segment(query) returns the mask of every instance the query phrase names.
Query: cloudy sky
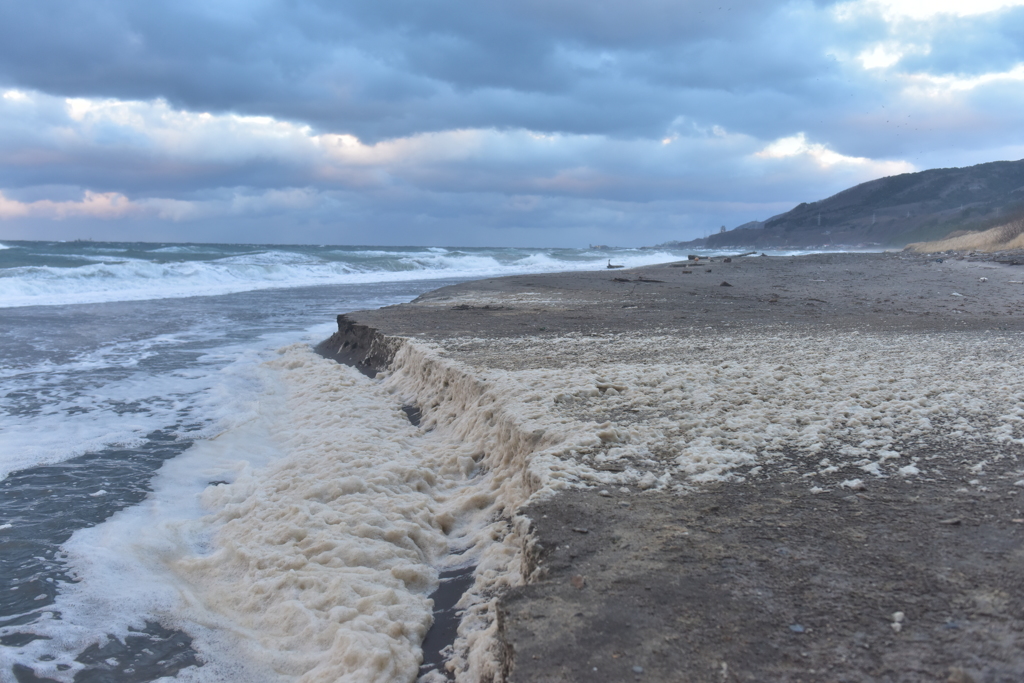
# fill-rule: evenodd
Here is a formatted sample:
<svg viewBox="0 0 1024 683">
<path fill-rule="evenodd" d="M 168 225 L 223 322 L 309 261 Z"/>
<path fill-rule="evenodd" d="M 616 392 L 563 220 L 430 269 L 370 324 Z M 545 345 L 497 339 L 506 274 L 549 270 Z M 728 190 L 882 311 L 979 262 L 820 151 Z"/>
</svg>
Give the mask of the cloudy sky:
<svg viewBox="0 0 1024 683">
<path fill-rule="evenodd" d="M 650 245 L 774 215 L 866 180 L 909 171 L 1024 158 L 1024 0 L 857 0 L 839 3 L 759 0 L 236 0 L 0 0 L 0 239 L 128 239 L 170 241 L 527 246 Z"/>
</svg>

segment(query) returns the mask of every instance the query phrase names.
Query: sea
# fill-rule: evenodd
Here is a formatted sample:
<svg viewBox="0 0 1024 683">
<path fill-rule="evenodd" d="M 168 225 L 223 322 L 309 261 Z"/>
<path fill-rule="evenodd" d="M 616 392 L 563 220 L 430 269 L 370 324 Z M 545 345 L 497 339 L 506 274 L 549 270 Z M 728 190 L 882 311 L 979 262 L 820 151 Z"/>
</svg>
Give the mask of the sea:
<svg viewBox="0 0 1024 683">
<path fill-rule="evenodd" d="M 178 680 L 317 680 L 307 672 L 323 669 L 325 679 L 345 679 L 345 661 L 327 669 L 313 657 L 284 661 L 279 651 L 253 674 L 244 661 L 229 662 L 231 650 L 268 652 L 278 636 L 257 620 L 243 624 L 210 615 L 204 592 L 188 587 L 189 575 L 167 570 L 172 558 L 208 553 L 208 534 L 197 527 L 209 512 L 209 490 L 245 479 L 252 487 L 273 486 L 268 477 L 282 476 L 274 461 L 286 457 L 266 434 L 282 432 L 274 409 L 279 382 L 267 368 L 286 349 L 295 356 L 335 332 L 337 314 L 406 302 L 431 289 L 472 279 L 516 274 L 601 269 L 611 262 L 629 267 L 682 259 L 687 253 L 669 249 L 551 249 L 167 243 L 4 241 L 0 245 L 0 681 L 154 681 L 173 676 Z M 373 676 L 382 681 L 409 674 L 385 668 Z M 291 431 L 318 429 L 293 420 Z M 410 657 L 418 657 L 418 643 L 409 640 Z M 290 434 L 289 439 L 316 439 L 314 434 Z M 258 649 L 237 646 L 248 641 L 263 643 Z M 347 420 L 364 419 L 356 410 Z"/>
</svg>

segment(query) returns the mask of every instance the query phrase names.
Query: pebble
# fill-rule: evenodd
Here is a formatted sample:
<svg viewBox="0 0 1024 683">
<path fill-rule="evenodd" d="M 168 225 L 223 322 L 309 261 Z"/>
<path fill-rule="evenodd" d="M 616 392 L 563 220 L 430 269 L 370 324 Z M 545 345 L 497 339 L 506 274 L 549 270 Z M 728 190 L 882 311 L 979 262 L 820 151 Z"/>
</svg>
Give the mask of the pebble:
<svg viewBox="0 0 1024 683">
<path fill-rule="evenodd" d="M 599 491 L 598 495 L 606 497 L 611 497 L 612 494 L 607 490 L 602 490 L 600 491 Z"/>
<path fill-rule="evenodd" d="M 896 633 L 900 633 L 902 629 L 902 622 L 904 621 L 905 615 L 903 611 L 897 611 L 891 614 L 892 623 L 890 623 L 891 629 Z"/>
<path fill-rule="evenodd" d="M 637 665 L 632 667 L 633 672 L 638 674 L 642 674 L 644 671 L 643 667 Z"/>
<path fill-rule="evenodd" d="M 789 626 L 789 630 L 795 633 L 804 633 L 805 629 L 802 625 L 798 624 L 793 624 Z"/>
<path fill-rule="evenodd" d="M 950 669 L 950 674 L 947 679 L 947 683 L 975 683 L 974 678 L 972 677 L 962 669 L 958 667 L 955 667 Z"/>
</svg>

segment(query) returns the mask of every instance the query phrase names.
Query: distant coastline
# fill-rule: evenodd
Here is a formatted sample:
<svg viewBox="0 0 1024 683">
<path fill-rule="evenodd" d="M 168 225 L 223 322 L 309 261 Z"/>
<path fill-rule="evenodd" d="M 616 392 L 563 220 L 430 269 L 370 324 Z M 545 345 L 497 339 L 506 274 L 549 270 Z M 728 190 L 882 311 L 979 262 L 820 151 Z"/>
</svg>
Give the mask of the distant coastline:
<svg viewBox="0 0 1024 683">
<path fill-rule="evenodd" d="M 936 169 L 881 178 L 852 187 L 828 198 L 798 205 L 789 211 L 761 221 L 753 221 L 694 240 L 665 242 L 653 248 L 724 248 L 863 250 L 901 249 L 912 243 L 940 241 L 957 232 L 982 232 L 1024 219 L 1024 160 L 992 162 L 964 168 Z"/>
</svg>

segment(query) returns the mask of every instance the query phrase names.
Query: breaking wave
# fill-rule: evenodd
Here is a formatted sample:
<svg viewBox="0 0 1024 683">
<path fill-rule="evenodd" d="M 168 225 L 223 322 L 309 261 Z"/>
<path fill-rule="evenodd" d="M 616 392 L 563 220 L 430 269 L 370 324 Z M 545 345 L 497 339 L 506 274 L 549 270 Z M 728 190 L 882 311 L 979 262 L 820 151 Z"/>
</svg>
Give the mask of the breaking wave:
<svg viewBox="0 0 1024 683">
<path fill-rule="evenodd" d="M 370 249 L 329 247 L 263 248 L 240 245 L 154 245 L 148 246 L 92 243 L 87 247 L 49 243 L 26 243 L 27 249 L 7 250 L 4 255 L 19 251 L 18 259 L 0 260 L 0 307 L 74 304 L 206 296 L 266 289 L 335 284 L 356 284 L 438 279 L 478 278 L 516 274 L 604 268 L 610 255 L 617 264 L 636 266 L 679 259 L 679 255 L 666 251 L 621 250 L 612 253 L 587 250 L 466 249 L 442 248 Z"/>
</svg>

